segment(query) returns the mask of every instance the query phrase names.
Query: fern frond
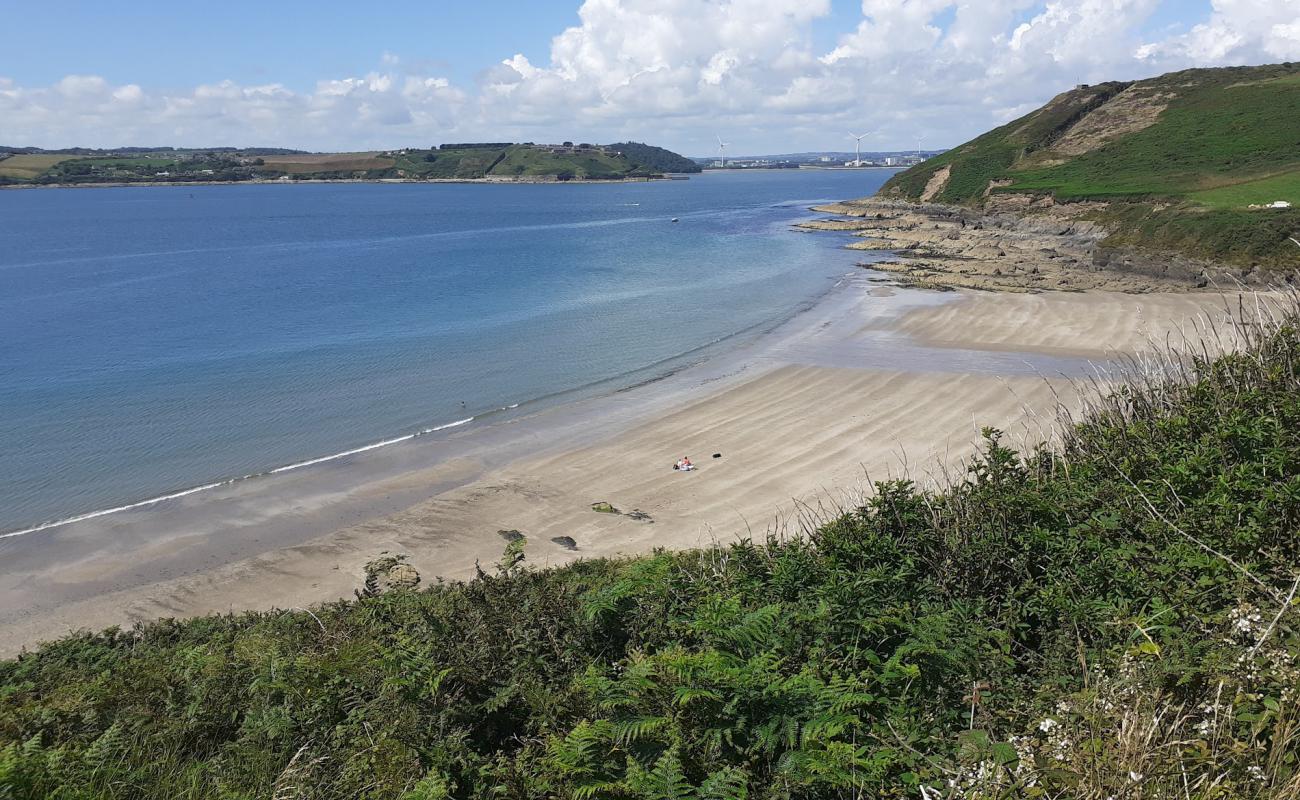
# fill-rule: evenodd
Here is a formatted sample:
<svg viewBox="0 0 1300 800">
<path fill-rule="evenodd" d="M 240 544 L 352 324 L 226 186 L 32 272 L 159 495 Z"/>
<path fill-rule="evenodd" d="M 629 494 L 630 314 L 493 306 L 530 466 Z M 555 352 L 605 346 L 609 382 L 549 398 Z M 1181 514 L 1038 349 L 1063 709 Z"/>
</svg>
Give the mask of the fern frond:
<svg viewBox="0 0 1300 800">
<path fill-rule="evenodd" d="M 624 746 L 644 739 L 655 732 L 661 730 L 670 723 L 667 717 L 659 716 L 655 717 L 643 717 L 613 723 L 615 739 L 619 744 Z"/>
<path fill-rule="evenodd" d="M 748 793 L 748 777 L 744 770 L 733 767 L 726 767 L 721 770 L 710 774 L 700 786 L 699 791 L 699 800 L 746 800 Z"/>
<path fill-rule="evenodd" d="M 722 699 L 721 695 L 717 692 L 711 689 L 695 687 L 679 686 L 674 689 L 674 703 L 679 706 L 685 706 L 696 700 L 703 699 L 718 701 Z"/>
</svg>

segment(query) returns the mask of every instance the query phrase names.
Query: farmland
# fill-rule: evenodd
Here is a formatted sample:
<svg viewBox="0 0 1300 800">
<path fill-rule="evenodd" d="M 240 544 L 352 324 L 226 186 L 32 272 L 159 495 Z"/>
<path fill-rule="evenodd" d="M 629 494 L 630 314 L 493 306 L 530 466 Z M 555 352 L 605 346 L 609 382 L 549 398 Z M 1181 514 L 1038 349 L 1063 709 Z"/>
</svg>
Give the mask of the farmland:
<svg viewBox="0 0 1300 800">
<path fill-rule="evenodd" d="M 691 163 L 676 154 L 649 145 L 629 144 L 635 159 L 615 147 L 586 144 L 546 145 L 495 143 L 444 145 L 436 148 L 332 153 L 308 153 L 299 151 L 217 148 L 209 150 L 131 149 L 120 151 L 73 151 L 54 153 L 16 153 L 0 161 L 0 185 L 60 185 L 179 182 L 227 182 L 289 180 L 424 180 L 549 181 L 641 179 L 658 176 L 663 169 L 650 165 Z"/>
</svg>

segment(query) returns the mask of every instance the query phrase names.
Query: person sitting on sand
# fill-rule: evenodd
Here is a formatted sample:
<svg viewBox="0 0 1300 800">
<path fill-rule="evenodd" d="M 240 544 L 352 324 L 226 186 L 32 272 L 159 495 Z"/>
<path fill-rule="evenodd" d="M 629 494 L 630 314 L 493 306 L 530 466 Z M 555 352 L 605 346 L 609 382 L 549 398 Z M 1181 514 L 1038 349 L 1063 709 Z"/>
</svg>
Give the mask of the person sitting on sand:
<svg viewBox="0 0 1300 800">
<path fill-rule="evenodd" d="M 682 456 L 684 457 L 675 464 L 674 469 L 681 471 L 690 471 L 695 469 L 695 468 L 688 456 Z"/>
</svg>

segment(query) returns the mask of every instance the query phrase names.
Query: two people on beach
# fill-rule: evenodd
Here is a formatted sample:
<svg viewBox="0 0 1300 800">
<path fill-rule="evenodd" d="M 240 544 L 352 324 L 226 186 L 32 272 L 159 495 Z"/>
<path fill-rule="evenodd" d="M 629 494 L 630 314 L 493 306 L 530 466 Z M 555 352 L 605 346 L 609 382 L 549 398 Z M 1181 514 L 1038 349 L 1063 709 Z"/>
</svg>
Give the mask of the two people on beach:
<svg viewBox="0 0 1300 800">
<path fill-rule="evenodd" d="M 674 464 L 674 470 L 685 471 L 690 471 L 695 469 L 695 467 L 688 456 L 684 456 Z"/>
</svg>

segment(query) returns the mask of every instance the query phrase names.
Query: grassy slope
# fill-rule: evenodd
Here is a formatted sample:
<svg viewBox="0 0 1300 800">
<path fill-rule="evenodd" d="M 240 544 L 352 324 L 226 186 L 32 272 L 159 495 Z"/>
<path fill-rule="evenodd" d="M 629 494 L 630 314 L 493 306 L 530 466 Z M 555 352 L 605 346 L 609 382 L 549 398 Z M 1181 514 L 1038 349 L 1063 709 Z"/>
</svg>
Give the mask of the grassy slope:
<svg viewBox="0 0 1300 800">
<path fill-rule="evenodd" d="M 1284 70 L 1269 69 L 1261 74 L 1238 74 L 1232 70 L 1197 70 L 1193 76 L 1181 73 L 1150 81 L 1153 89 L 1179 93 L 1155 125 L 1075 158 L 1062 165 L 1033 170 L 1012 170 L 1010 191 L 1036 190 L 1051 191 L 1060 199 L 1103 198 L 1152 195 L 1181 198 L 1194 191 L 1245 182 L 1281 171 L 1300 173 L 1300 64 L 1286 77 L 1268 77 Z M 1183 87 L 1184 77 L 1194 77 L 1195 87 Z"/>
<path fill-rule="evenodd" d="M 1244 354 L 1197 365 L 1180 384 L 1122 390 L 1100 404 L 1059 449 L 1019 457 L 990 434 L 987 450 L 956 486 L 926 493 L 905 482 L 882 483 L 875 499 L 804 538 L 527 572 L 518 562 L 527 546 L 509 548 L 498 573 L 475 581 L 298 611 L 157 622 L 138 632 L 72 636 L 0 667 L 0 795 L 10 800 L 51 796 L 85 798 L 740 798 L 918 797 L 918 784 L 959 787 L 964 797 L 1131 797 L 1234 798 L 1298 796 L 1300 620 L 1282 604 L 1300 563 L 1300 340 L 1295 316 Z"/>
<path fill-rule="evenodd" d="M 987 189 L 990 181 L 1006 177 L 1016 161 L 1047 147 L 1054 138 L 1089 111 L 1118 94 L 1127 84 L 1107 83 L 1061 95 L 1043 108 L 983 135 L 967 143 L 896 175 L 882 187 L 881 194 L 897 194 L 917 200 L 934 172 L 945 166 L 951 166 L 952 171 L 946 186 L 936 199 L 942 202 L 959 203 L 977 202 Z"/>
<path fill-rule="evenodd" d="M 597 152 L 556 154 L 525 146 L 517 145 L 505 148 L 479 148 L 424 151 L 413 151 L 397 156 L 394 168 L 385 176 L 395 176 L 399 171 L 409 177 L 473 179 L 487 177 L 497 178 L 559 176 L 583 179 L 610 179 L 652 174 L 646 170 L 638 169 L 627 159 Z"/>
<path fill-rule="evenodd" d="M 523 147 L 508 149 L 503 160 L 495 166 L 490 174 L 497 176 L 526 176 L 567 174 L 579 178 L 612 178 L 625 177 L 633 172 L 633 165 L 626 159 L 596 152 L 575 154 L 555 154 Z"/>
<path fill-rule="evenodd" d="M 1192 70 L 1134 83 L 1131 91 L 1165 97 L 1169 104 L 1153 126 L 1122 136 L 1077 157 L 1053 154 L 1051 147 L 1082 114 L 1131 85 L 1109 84 L 1068 92 L 1035 112 L 896 176 L 881 192 L 916 199 L 935 170 L 951 164 L 953 174 L 938 201 L 980 205 L 991 180 L 1010 181 L 993 191 L 1049 193 L 1061 201 L 1092 199 L 1122 205 L 1099 217 L 1118 232 L 1114 243 L 1172 249 L 1235 263 L 1294 266 L 1294 258 L 1281 231 L 1300 229 L 1300 210 L 1245 214 L 1248 204 L 1284 199 L 1300 204 L 1300 63 L 1262 67 Z M 1249 249 L 1236 246 L 1250 240 Z"/>
<path fill-rule="evenodd" d="M 668 173 L 699 173 L 703 168 L 693 160 L 659 147 L 636 142 L 621 142 L 608 145 L 613 149 L 622 153 L 631 161 L 655 172 Z"/>
</svg>

